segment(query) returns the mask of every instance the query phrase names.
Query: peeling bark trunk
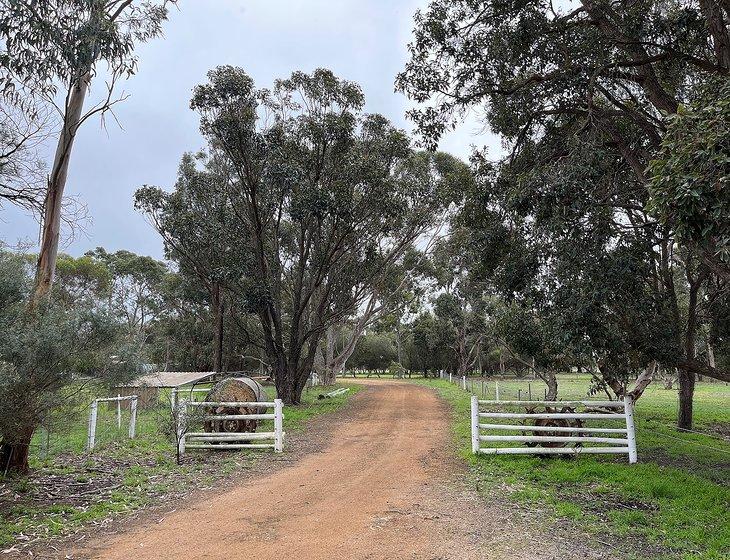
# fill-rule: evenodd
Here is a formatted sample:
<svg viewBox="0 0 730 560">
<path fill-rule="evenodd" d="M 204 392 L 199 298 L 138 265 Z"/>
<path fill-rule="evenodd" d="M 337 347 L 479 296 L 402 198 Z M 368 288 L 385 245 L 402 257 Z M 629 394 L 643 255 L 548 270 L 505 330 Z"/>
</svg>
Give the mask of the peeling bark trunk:
<svg viewBox="0 0 730 560">
<path fill-rule="evenodd" d="M 645 390 L 652 381 L 658 368 L 658 362 L 654 361 L 651 361 L 637 379 L 632 389 L 628 393 L 634 403 L 639 399 Z"/>
<path fill-rule="evenodd" d="M 730 371 L 726 371 L 711 367 L 708 365 L 695 359 L 690 360 L 685 358 L 680 358 L 677 362 L 678 367 L 683 368 L 694 373 L 694 374 L 706 376 L 721 381 L 730 382 Z"/>
<path fill-rule="evenodd" d="M 679 406 L 677 424 L 680 429 L 691 429 L 693 419 L 692 408 L 696 377 L 694 372 L 683 366 L 680 366 L 678 379 L 679 385 Z M 696 351 L 697 313 L 698 291 L 701 284 L 700 280 L 692 280 L 688 271 L 689 288 L 687 314 L 687 324 L 684 343 L 684 352 L 687 360 L 695 360 Z"/>
<path fill-rule="evenodd" d="M 367 310 L 357 321 L 349 339 L 342 350 L 337 356 L 333 356 L 332 361 L 327 363 L 327 368 L 335 378 L 342 372 L 347 361 L 354 351 L 358 340 L 373 316 L 372 306 L 370 304 Z"/>
<path fill-rule="evenodd" d="M 724 68 L 730 68 L 730 38 L 728 35 L 727 25 L 724 20 L 723 11 L 719 3 L 713 0 L 700 0 L 699 4 L 703 15 L 707 23 L 708 29 L 712 38 L 714 50 L 718 65 Z"/>
<path fill-rule="evenodd" d="M 44 214 L 40 249 L 37 264 L 34 288 L 29 301 L 30 309 L 36 308 L 41 301 L 49 296 L 53 284 L 58 253 L 63 196 L 66 184 L 71 153 L 80 122 L 84 103 L 88 91 L 91 75 L 87 70 L 72 86 L 64 119 L 64 124 L 57 145 L 52 169 L 49 177 L 44 206 Z"/>
<path fill-rule="evenodd" d="M 298 351 L 287 352 L 282 348 L 277 350 L 276 347 L 267 345 L 267 353 L 272 365 L 272 373 L 277 391 L 277 396 L 286 404 L 296 405 L 301 404 L 301 396 L 312 371 L 321 335 L 317 333 L 311 335 L 303 347 L 297 345 Z"/>
<path fill-rule="evenodd" d="M 324 358 L 323 381 L 324 385 L 330 385 L 334 384 L 336 380 L 336 376 L 339 372 L 334 370 L 334 354 L 336 338 L 335 328 L 332 325 L 327 328 L 325 339 L 325 353 Z"/>
<path fill-rule="evenodd" d="M 716 366 L 714 351 L 712 346 L 710 342 L 708 340 L 706 344 L 706 348 L 708 359 L 708 364 L 710 368 L 714 369 Z"/>
<path fill-rule="evenodd" d="M 551 401 L 557 400 L 558 392 L 558 384 L 556 375 L 551 371 L 537 373 L 538 377 L 540 377 L 546 384 L 548 388 L 548 391 L 546 396 L 546 400 Z"/>
</svg>

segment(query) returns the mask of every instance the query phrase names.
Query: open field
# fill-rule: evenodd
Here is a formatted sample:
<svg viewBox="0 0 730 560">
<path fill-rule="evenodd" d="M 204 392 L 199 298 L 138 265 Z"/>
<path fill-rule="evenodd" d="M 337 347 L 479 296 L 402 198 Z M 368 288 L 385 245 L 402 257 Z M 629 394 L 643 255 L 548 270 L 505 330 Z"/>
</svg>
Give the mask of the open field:
<svg viewBox="0 0 730 560">
<path fill-rule="evenodd" d="M 162 403 L 158 409 L 138 411 L 137 436 L 133 441 L 127 438 L 128 411 L 124 411 L 122 429 L 117 431 L 115 411 L 104 406 L 99 407 L 96 448 L 90 454 L 85 451 L 87 430 L 85 409 L 78 412 L 62 431 L 52 431 L 47 448 L 41 440 L 46 436 L 42 432 L 34 439 L 31 476 L 24 478 L 3 480 L 0 485 L 0 550 L 18 550 L 37 541 L 66 534 L 88 524 L 104 526 L 111 518 L 170 498 L 183 497 L 193 488 L 213 487 L 218 480 L 244 469 L 250 469 L 261 453 L 253 452 L 189 452 L 182 465 L 177 465 L 174 442 L 164 431 L 170 419 L 169 405 Z M 350 392 L 334 398 L 319 400 L 317 387 L 304 393 L 304 405 L 297 407 L 285 407 L 284 431 L 291 433 L 301 429 L 312 417 L 331 412 L 341 407 L 361 387 L 349 384 Z"/>
<path fill-rule="evenodd" d="M 696 429 L 708 434 L 678 432 L 673 426 L 676 415 L 676 392 L 652 384 L 637 404 L 636 415 L 639 464 L 629 465 L 625 457 L 612 458 L 591 456 L 565 459 L 505 456 L 473 456 L 470 451 L 469 393 L 455 384 L 440 380 L 418 380 L 413 382 L 433 387 L 452 404 L 454 411 L 454 431 L 461 453 L 470 465 L 477 487 L 485 494 L 502 493 L 512 501 L 528 507 L 532 504 L 548 508 L 555 517 L 574 520 L 603 542 L 610 543 L 617 551 L 642 550 L 641 556 L 653 558 L 681 558 L 685 560 L 718 560 L 730 556 L 730 441 L 726 438 L 730 428 L 730 387 L 724 384 L 698 383 L 695 399 Z M 587 378 L 579 376 L 564 376 L 560 381 L 560 399 L 586 398 Z M 516 398 L 518 390 L 527 393 L 527 380 L 501 380 L 500 399 Z M 531 381 L 533 391 L 538 390 L 538 398 L 542 398 L 540 381 Z M 485 398 L 494 398 L 494 381 L 488 381 L 491 391 Z M 481 396 L 481 383 L 475 383 L 475 392 Z"/>
</svg>

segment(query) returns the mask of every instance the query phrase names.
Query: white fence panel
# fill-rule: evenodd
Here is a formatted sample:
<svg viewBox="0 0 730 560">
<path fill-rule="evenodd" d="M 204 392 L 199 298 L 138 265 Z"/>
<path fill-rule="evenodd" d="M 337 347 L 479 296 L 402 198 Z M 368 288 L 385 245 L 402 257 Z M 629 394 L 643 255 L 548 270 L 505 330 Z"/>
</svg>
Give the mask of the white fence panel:
<svg viewBox="0 0 730 560">
<path fill-rule="evenodd" d="M 622 401 L 517 401 L 479 400 L 477 396 L 471 396 L 471 422 L 472 452 L 476 454 L 501 454 L 524 455 L 528 454 L 551 455 L 608 454 L 626 454 L 632 464 L 637 462 L 637 455 L 634 420 L 634 404 L 629 396 Z M 482 418 L 526 421 L 539 420 L 621 421 L 625 427 L 536 425 L 513 423 L 481 423 Z M 547 443 L 568 444 L 563 447 L 512 447 L 482 446 L 482 443 L 492 443 L 543 444 Z M 482 411 L 479 407 L 529 406 L 526 413 Z M 555 412 L 549 409 L 566 407 L 587 409 L 583 412 Z M 588 435 L 597 433 L 608 434 L 620 434 L 614 437 Z M 546 407 L 546 412 L 533 412 L 536 406 Z M 518 434 L 504 435 L 505 431 L 522 432 Z M 490 434 L 485 431 L 498 431 L 502 434 Z M 608 412 L 604 409 L 615 409 L 617 412 Z M 592 444 L 588 448 L 582 444 Z"/>
<path fill-rule="evenodd" d="M 281 399 L 276 399 L 271 402 L 224 402 L 184 401 L 179 405 L 178 422 L 178 449 L 181 457 L 190 449 L 228 450 L 249 449 L 272 449 L 277 453 L 283 452 L 284 439 L 283 422 L 283 403 Z M 187 426 L 188 408 L 205 408 L 218 406 L 230 407 L 261 408 L 265 410 L 273 407 L 274 413 L 214 415 L 203 415 L 201 420 L 274 420 L 274 431 L 267 432 L 187 432 Z M 250 443 L 255 441 L 267 443 Z"/>
<path fill-rule="evenodd" d="M 118 396 L 116 397 L 101 398 L 93 400 L 90 406 L 87 435 L 87 450 L 91 451 L 95 447 L 96 441 L 96 433 L 98 410 L 98 403 L 103 402 L 117 402 L 116 416 L 117 420 L 117 428 L 121 429 L 121 402 L 125 400 L 130 400 L 130 421 L 128 431 L 129 438 L 134 440 L 136 433 L 137 407 L 138 395 Z"/>
</svg>

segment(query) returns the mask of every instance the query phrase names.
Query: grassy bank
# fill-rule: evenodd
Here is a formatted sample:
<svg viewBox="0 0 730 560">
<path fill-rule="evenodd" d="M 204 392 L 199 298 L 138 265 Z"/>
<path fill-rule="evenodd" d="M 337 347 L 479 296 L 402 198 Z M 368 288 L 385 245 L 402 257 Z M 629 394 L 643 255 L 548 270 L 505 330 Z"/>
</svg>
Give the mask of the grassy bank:
<svg viewBox="0 0 730 560">
<path fill-rule="evenodd" d="M 86 425 L 82 414 L 67 424 L 63 431 L 54 431 L 47 445 L 43 443 L 44 433 L 37 434 L 32 450 L 32 474 L 27 478 L 3 480 L 0 484 L 0 550 L 19 550 L 36 542 L 71 532 L 86 524 L 105 522 L 108 518 L 164 500 L 184 497 L 192 489 L 214 487 L 219 480 L 240 470 L 252 468 L 257 460 L 271 454 L 254 451 L 222 452 L 190 452 L 181 466 L 176 463 L 175 447 L 171 438 L 164 433 L 170 414 L 165 406 L 152 410 L 141 410 L 138 415 L 137 436 L 133 441 L 126 438 L 126 416 L 121 430 L 117 430 L 115 411 L 100 405 L 98 421 L 98 446 L 90 453 L 86 452 Z M 284 408 L 284 429 L 289 434 L 300 430 L 314 417 L 332 412 L 344 405 L 361 387 L 348 383 L 349 393 L 329 399 L 317 399 L 320 392 L 315 388 L 304 393 L 302 406 Z"/>
<path fill-rule="evenodd" d="M 676 412 L 676 393 L 653 385 L 636 405 L 639 464 L 628 465 L 625 457 L 584 456 L 577 458 L 549 458 L 510 456 L 473 456 L 470 451 L 469 393 L 444 380 L 420 380 L 414 382 L 433 387 L 452 405 L 454 413 L 454 431 L 462 456 L 468 461 L 479 488 L 493 497 L 497 492 L 516 502 L 538 504 L 556 516 L 576 521 L 595 538 L 612 545 L 626 557 L 679 558 L 686 560 L 719 560 L 730 556 L 730 444 L 720 436 L 730 430 L 730 387 L 723 384 L 699 384 L 695 402 L 696 428 L 717 436 L 679 432 L 672 427 Z M 567 377 L 561 380 L 561 399 L 585 398 L 587 383 L 583 378 Z M 500 398 L 513 397 L 519 387 L 528 390 L 524 381 L 500 381 Z"/>
</svg>

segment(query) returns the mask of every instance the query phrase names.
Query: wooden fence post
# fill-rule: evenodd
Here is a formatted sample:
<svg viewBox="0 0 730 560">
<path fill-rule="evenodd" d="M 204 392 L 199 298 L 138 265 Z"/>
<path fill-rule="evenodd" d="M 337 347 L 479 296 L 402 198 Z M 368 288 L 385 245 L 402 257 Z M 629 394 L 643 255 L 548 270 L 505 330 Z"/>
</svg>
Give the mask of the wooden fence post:
<svg viewBox="0 0 730 560">
<path fill-rule="evenodd" d="M 134 439 L 136 434 L 137 407 L 138 401 L 137 397 L 131 398 L 130 409 L 130 420 L 128 434 L 130 439 Z"/>
<path fill-rule="evenodd" d="M 121 397 L 120 393 L 118 393 L 117 398 L 117 403 L 116 401 L 117 407 L 116 406 L 117 410 L 116 412 L 117 416 L 117 429 L 120 430 L 121 428 L 122 419 L 121 408 Z"/>
<path fill-rule="evenodd" d="M 636 442 L 634 417 L 633 413 L 634 405 L 632 397 L 627 394 L 624 398 L 624 410 L 626 419 L 627 437 L 628 439 L 629 463 L 632 464 L 636 463 L 638 459 Z"/>
<path fill-rule="evenodd" d="M 466 384 L 466 376 L 462 376 L 462 387 L 465 391 L 467 387 Z"/>
<path fill-rule="evenodd" d="M 472 395 L 471 400 L 471 429 L 472 451 L 476 455 L 479 451 L 480 442 L 479 439 L 479 414 L 478 409 L 479 405 L 478 396 Z"/>
<path fill-rule="evenodd" d="M 283 452 L 283 401 L 280 399 L 274 399 L 274 405 L 274 425 L 275 439 L 274 450 L 277 454 Z"/>
<path fill-rule="evenodd" d="M 498 402 L 500 399 L 499 382 L 497 381 L 495 381 L 495 385 L 496 399 Z"/>
<path fill-rule="evenodd" d="M 95 399 L 91 404 L 88 425 L 87 450 L 91 451 L 94 447 L 95 443 L 95 435 L 97 419 L 97 415 L 98 403 Z"/>
</svg>

